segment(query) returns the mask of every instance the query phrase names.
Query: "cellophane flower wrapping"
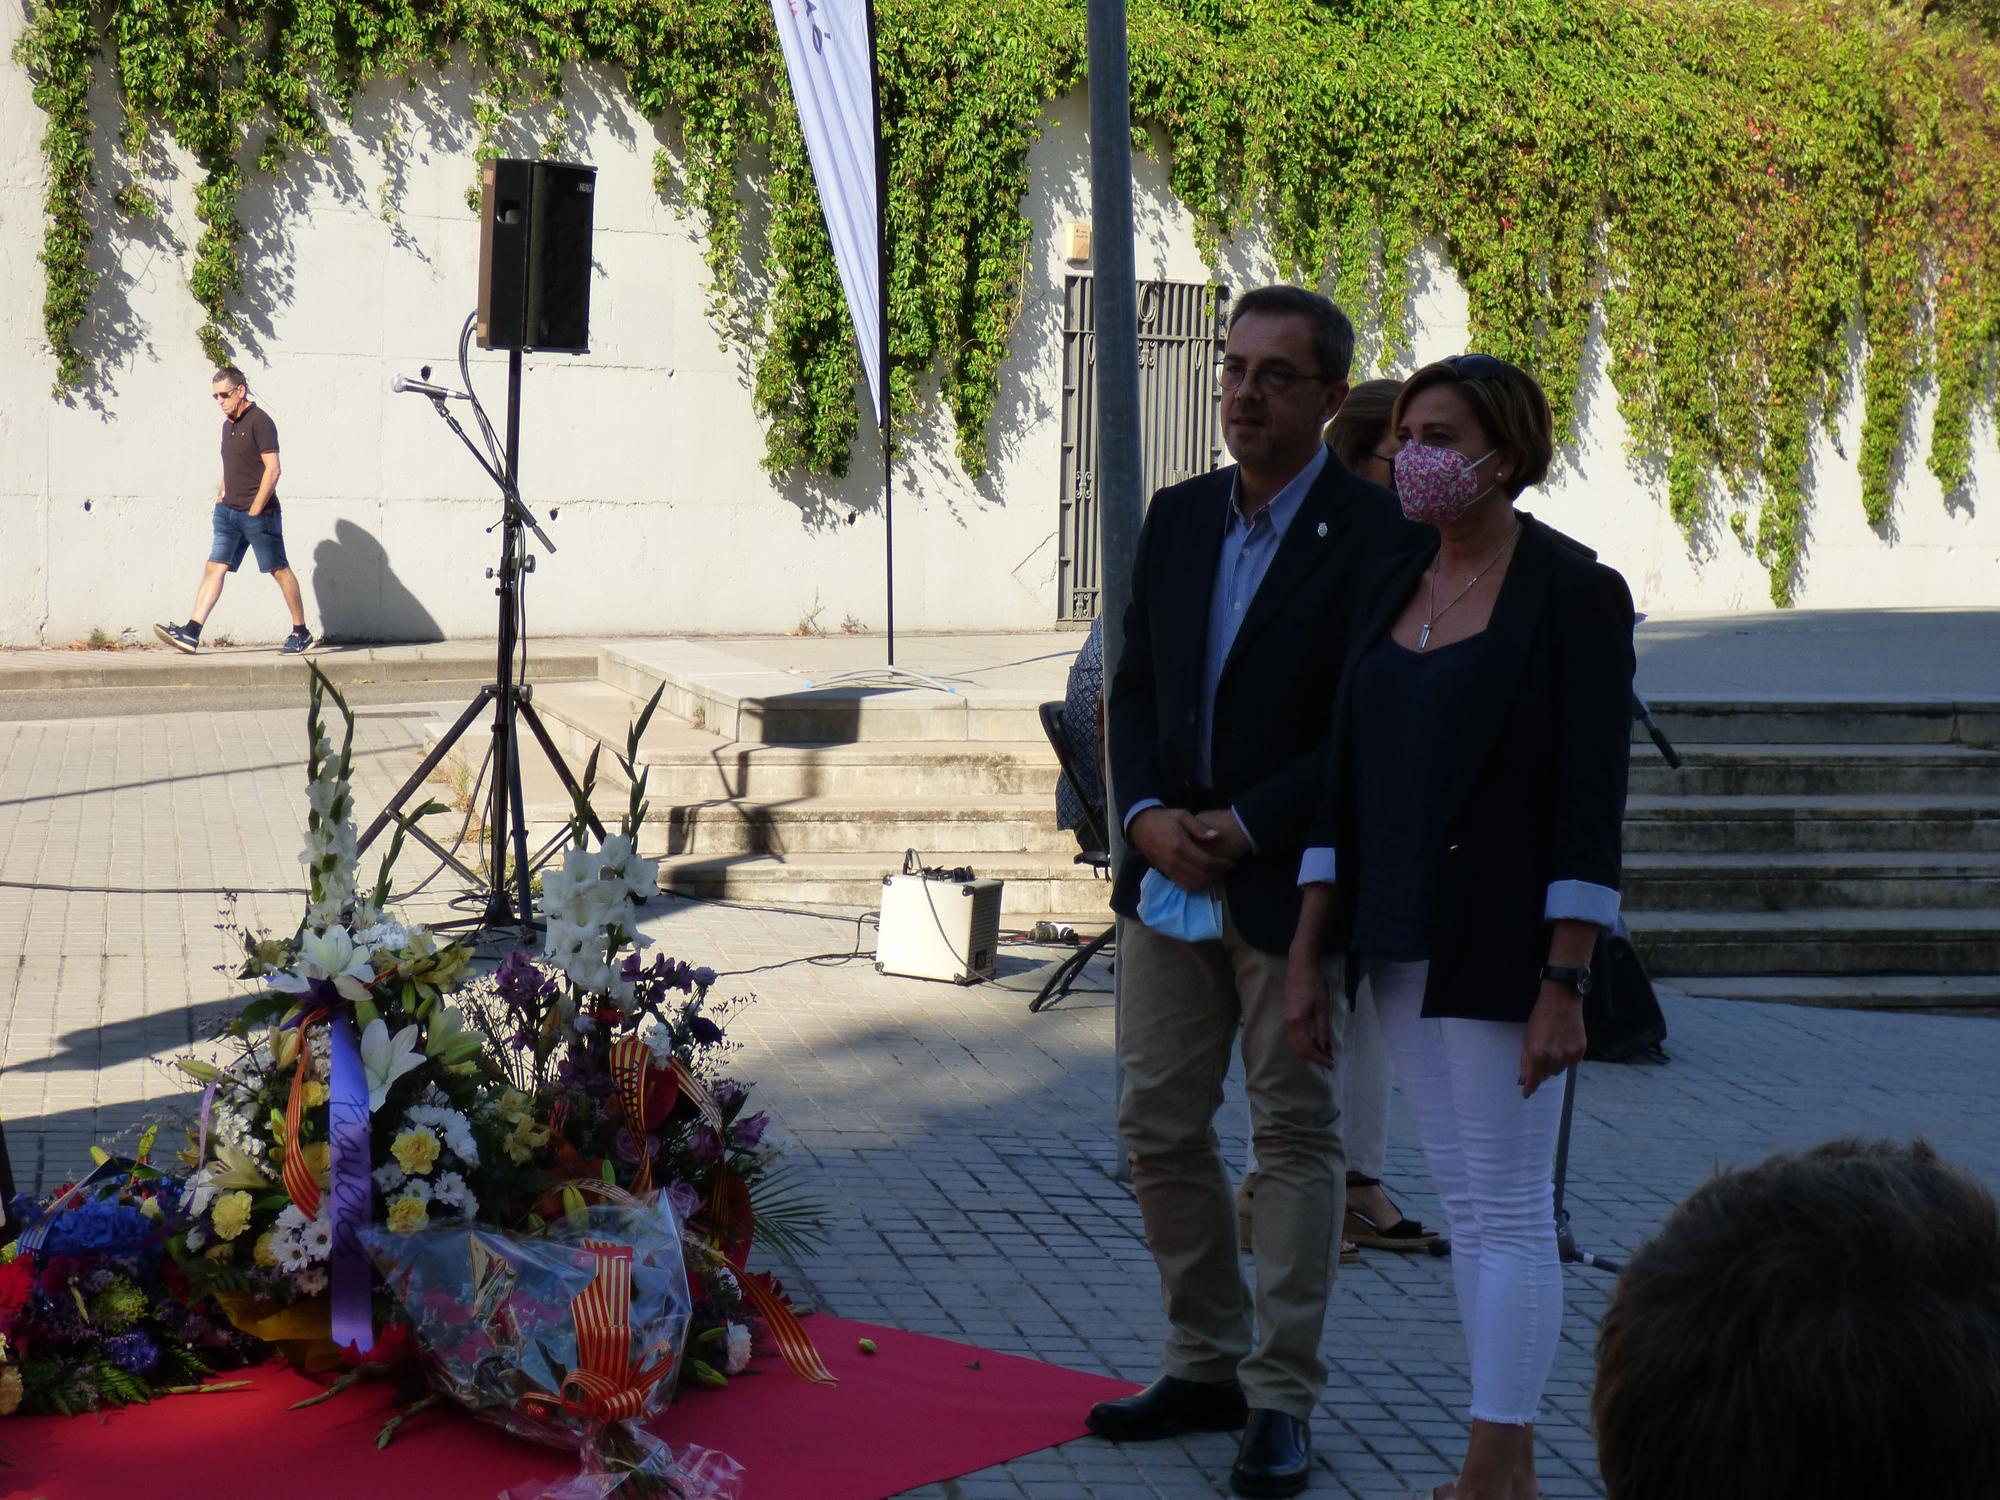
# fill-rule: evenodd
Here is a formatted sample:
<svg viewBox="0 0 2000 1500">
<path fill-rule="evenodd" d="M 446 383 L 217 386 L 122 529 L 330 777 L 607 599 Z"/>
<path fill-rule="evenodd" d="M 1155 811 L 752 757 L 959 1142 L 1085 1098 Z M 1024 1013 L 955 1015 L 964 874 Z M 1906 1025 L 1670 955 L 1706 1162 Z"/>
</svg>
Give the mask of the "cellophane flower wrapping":
<svg viewBox="0 0 2000 1500">
<path fill-rule="evenodd" d="M 436 1388 L 481 1419 L 529 1440 L 576 1451 L 581 1473 L 560 1485 L 512 1490 L 502 1500 L 643 1500 L 738 1500 L 741 1469 L 723 1454 L 663 1442 L 644 1427 L 670 1399 L 685 1344 L 691 1307 L 679 1227 L 664 1194 L 653 1201 L 593 1204 L 529 1234 L 464 1223 L 403 1234 L 371 1226 L 361 1237 L 392 1298 L 413 1327 Z"/>
</svg>

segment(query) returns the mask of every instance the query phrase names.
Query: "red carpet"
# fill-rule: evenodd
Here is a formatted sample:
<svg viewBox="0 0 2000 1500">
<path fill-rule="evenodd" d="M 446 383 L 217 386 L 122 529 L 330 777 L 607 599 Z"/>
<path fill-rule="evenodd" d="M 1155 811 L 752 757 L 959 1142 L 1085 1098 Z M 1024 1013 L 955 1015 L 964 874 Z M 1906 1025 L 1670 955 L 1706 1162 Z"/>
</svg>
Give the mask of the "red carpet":
<svg viewBox="0 0 2000 1500">
<path fill-rule="evenodd" d="M 725 1392 L 693 1391 L 667 1413 L 656 1430 L 670 1441 L 720 1449 L 744 1465 L 744 1500 L 877 1500 L 1083 1436 L 1082 1417 L 1091 1403 L 1136 1389 L 1127 1383 L 920 1335 L 817 1315 L 806 1324 L 839 1386 L 812 1387 L 769 1358 Z M 381 1493 L 421 1500 L 488 1500 L 529 1480 L 562 1478 L 576 1467 L 557 1451 L 526 1444 L 451 1410 L 418 1416 L 380 1453 L 373 1440 L 389 1409 L 383 1388 L 363 1386 L 302 1412 L 285 1408 L 319 1388 L 279 1366 L 252 1371 L 252 1390 L 173 1398 L 99 1418 L 0 1418 L 0 1444 L 14 1467 L 0 1467 L 0 1495 L 66 1500 L 362 1500 Z M 858 1351 L 863 1336 L 876 1342 L 873 1357 Z"/>
</svg>

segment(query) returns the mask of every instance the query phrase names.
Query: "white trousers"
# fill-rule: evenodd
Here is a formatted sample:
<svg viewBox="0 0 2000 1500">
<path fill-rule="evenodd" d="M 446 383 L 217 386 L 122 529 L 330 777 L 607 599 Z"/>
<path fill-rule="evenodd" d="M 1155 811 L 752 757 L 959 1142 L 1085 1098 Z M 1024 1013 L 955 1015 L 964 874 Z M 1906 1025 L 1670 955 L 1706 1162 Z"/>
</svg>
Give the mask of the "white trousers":
<svg viewBox="0 0 2000 1500">
<path fill-rule="evenodd" d="M 1403 1095 L 1415 1117 L 1446 1220 L 1456 1293 L 1470 1362 L 1472 1418 L 1507 1425 L 1532 1424 L 1556 1353 L 1561 1325 L 1563 1289 L 1553 1210 L 1552 1165 L 1561 1112 L 1562 1080 L 1552 1078 L 1523 1100 L 1518 1079 L 1526 1025 L 1421 1016 L 1428 964 L 1367 961 L 1359 993 L 1372 1000 Z"/>
<path fill-rule="evenodd" d="M 1385 1168 L 1391 1065 L 1372 998 L 1363 988 L 1347 1021 L 1345 1040 L 1338 1062 L 1336 1095 L 1348 1174 L 1380 1180 Z M 1246 1129 L 1246 1174 L 1258 1171 L 1252 1133 Z M 1331 1003 L 1343 1003 L 1337 990 Z"/>
</svg>

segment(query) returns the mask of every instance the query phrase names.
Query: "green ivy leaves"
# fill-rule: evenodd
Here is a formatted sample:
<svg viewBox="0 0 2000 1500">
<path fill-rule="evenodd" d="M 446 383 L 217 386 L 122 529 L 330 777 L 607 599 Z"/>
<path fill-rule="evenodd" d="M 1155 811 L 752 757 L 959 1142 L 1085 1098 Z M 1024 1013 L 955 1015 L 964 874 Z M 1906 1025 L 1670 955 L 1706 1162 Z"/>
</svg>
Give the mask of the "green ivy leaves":
<svg viewBox="0 0 2000 1500">
<path fill-rule="evenodd" d="M 1635 451 L 1662 464 L 1672 512 L 1697 547 L 1734 532 L 1764 561 L 1776 602 L 1790 603 L 1802 568 L 1812 434 L 1845 399 L 1856 332 L 1866 340 L 1859 463 L 1869 520 L 1886 521 L 1918 389 L 1936 383 L 1928 465 L 1950 493 L 1967 483 L 1975 416 L 1993 408 L 2000 316 L 2000 53 L 1985 0 L 1923 7 L 1881 0 L 1129 0 L 1135 126 L 1167 155 L 1171 188 L 1192 213 L 1206 255 L 1252 226 L 1289 277 L 1330 287 L 1356 315 L 1378 366 L 1406 359 L 1414 252 L 1428 238 L 1443 244 L 1468 293 L 1472 342 L 1535 367 L 1572 433 L 1595 318 Z M 98 202 L 88 107 L 94 63 L 108 60 L 128 121 L 122 149 L 142 160 L 150 131 L 163 130 L 196 159 L 199 232 L 189 273 L 211 359 L 228 357 L 244 275 L 243 175 L 321 147 L 327 108 L 345 114 L 369 80 L 424 80 L 467 58 L 481 81 L 471 120 L 478 157 L 496 154 L 523 106 L 548 105 L 547 152 L 569 149 L 563 72 L 585 63 L 614 71 L 640 114 L 677 127 L 654 178 L 703 224 L 717 329 L 751 354 L 768 468 L 844 472 L 862 420 L 859 361 L 766 4 L 752 0 L 36 0 L 19 52 L 46 115 L 45 321 L 62 392 L 91 381 L 77 338 L 93 296 L 88 247 L 101 215 L 141 213 L 154 199 L 139 185 Z M 894 409 L 908 417 L 933 378 L 968 472 L 983 471 L 998 384 L 1028 272 L 1027 159 L 1051 102 L 1085 84 L 1084 0 L 878 0 L 889 161 L 891 372 Z M 740 184 L 749 171 L 769 211 L 748 217 Z"/>
</svg>

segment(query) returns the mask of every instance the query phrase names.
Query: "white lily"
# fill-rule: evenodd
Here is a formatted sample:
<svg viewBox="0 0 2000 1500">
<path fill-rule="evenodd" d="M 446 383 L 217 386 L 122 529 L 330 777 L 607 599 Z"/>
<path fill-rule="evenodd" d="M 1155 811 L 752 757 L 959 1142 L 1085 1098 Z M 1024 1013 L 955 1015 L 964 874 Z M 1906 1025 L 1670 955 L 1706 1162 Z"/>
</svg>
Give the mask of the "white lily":
<svg viewBox="0 0 2000 1500">
<path fill-rule="evenodd" d="M 356 945 L 345 929 L 332 924 L 321 931 L 308 930 L 304 933 L 296 972 L 271 976 L 271 987 L 285 993 L 302 993 L 314 979 L 330 980 L 343 998 L 356 1002 L 369 998 L 368 982 L 375 978 L 370 950 Z"/>
<path fill-rule="evenodd" d="M 419 1027 L 411 1023 L 391 1037 L 385 1022 L 378 1018 L 365 1027 L 360 1040 L 360 1051 L 369 1088 L 369 1106 L 371 1113 L 380 1109 L 391 1086 L 402 1076 L 423 1064 L 425 1060 L 419 1044 Z"/>
</svg>

